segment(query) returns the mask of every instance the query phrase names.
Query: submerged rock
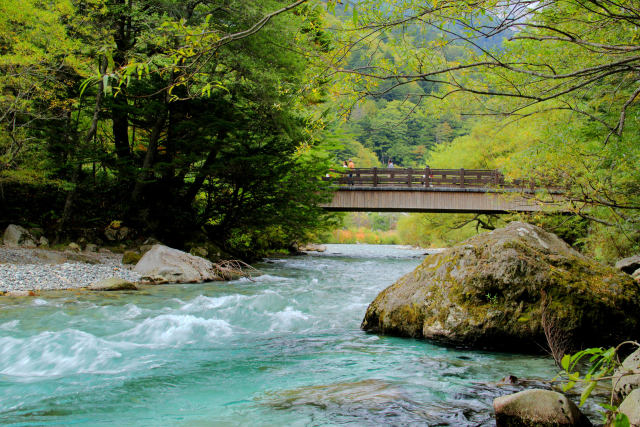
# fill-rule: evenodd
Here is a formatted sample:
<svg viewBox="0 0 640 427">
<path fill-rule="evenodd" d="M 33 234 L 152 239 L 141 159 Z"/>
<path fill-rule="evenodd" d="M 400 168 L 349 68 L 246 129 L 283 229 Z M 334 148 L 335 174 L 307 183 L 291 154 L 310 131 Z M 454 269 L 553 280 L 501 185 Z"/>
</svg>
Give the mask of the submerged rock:
<svg viewBox="0 0 640 427">
<path fill-rule="evenodd" d="M 286 409 L 297 406 L 308 405 L 319 407 L 326 407 L 330 405 L 356 405 L 365 403 L 368 407 L 374 407 L 380 405 L 387 405 L 395 400 L 403 398 L 401 391 L 391 384 L 380 380 L 370 379 L 361 381 L 302 387 L 295 389 L 266 394 L 264 401 L 268 404 L 279 409 Z"/>
<path fill-rule="evenodd" d="M 546 342 L 542 326 L 543 310 L 542 299 L 546 300 L 545 315 L 555 323 L 569 341 L 568 349 L 590 346 L 613 345 L 626 339 L 638 337 L 640 330 L 640 286 L 627 275 L 584 257 L 556 236 L 532 225 L 513 221 L 507 227 L 476 236 L 441 253 L 430 256 L 417 268 L 380 293 L 368 308 L 362 324 L 364 330 L 378 333 L 430 339 L 449 344 L 488 349 L 539 352 Z"/>
<path fill-rule="evenodd" d="M 591 422 L 582 414 L 575 404 L 568 399 L 564 395 L 554 391 L 535 389 L 531 389 L 508 395 L 499 397 L 494 400 L 494 407 L 497 427 L 527 427 L 531 426 L 544 427 L 569 426 L 592 426 Z"/>
<path fill-rule="evenodd" d="M 134 271 L 154 282 L 187 283 L 195 283 L 219 280 L 215 267 L 211 262 L 203 258 L 192 255 L 179 250 L 160 245 L 154 245 L 149 251 L 145 253 L 135 266 Z"/>
<path fill-rule="evenodd" d="M 612 378 L 613 396 L 613 403 L 618 404 L 634 390 L 640 388 L 640 349 L 637 349 L 623 361 L 622 365 L 616 370 Z"/>
<path fill-rule="evenodd" d="M 113 277 L 111 278 L 104 279 L 90 285 L 87 289 L 91 290 L 102 291 L 110 291 L 133 290 L 138 290 L 134 283 L 128 281 L 117 277 Z"/>
</svg>

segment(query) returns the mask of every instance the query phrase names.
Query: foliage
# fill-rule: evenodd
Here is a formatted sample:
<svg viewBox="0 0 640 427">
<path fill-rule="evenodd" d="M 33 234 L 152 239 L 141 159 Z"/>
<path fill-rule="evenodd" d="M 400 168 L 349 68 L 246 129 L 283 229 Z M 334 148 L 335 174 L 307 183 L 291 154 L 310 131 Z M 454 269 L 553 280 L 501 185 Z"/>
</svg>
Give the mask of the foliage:
<svg viewBox="0 0 640 427">
<path fill-rule="evenodd" d="M 46 221 L 41 215 L 24 218 L 19 207 L 23 200 L 0 198 L 4 212 L 11 212 L 2 221 L 35 221 L 63 236 L 97 224 L 102 230 L 114 217 L 144 234 L 153 234 L 168 244 L 182 247 L 187 241 L 213 240 L 228 251 L 250 258 L 272 247 L 286 247 L 315 231 L 322 231 L 333 219 L 318 206 L 330 196 L 325 183 L 313 177 L 324 176 L 332 158 L 320 142 L 326 123 L 319 107 L 325 102 L 327 81 L 318 79 L 318 52 L 329 52 L 332 38 L 323 28 L 325 10 L 313 1 L 301 1 L 292 6 L 280 0 L 249 2 L 155 0 L 151 1 L 70 0 L 48 3 L 7 1 L 0 6 L 0 173 L 9 187 L 1 194 L 19 194 L 22 187 L 37 179 L 46 186 L 56 185 Z"/>
<path fill-rule="evenodd" d="M 574 354 L 566 354 L 562 357 L 561 364 L 562 370 L 556 378 L 564 382 L 562 388 L 565 393 L 581 383 L 582 387 L 579 406 L 583 406 L 599 382 L 604 381 L 611 382 L 611 376 L 620 365 L 619 354 L 621 348 L 628 344 L 633 344 L 636 348 L 640 345 L 634 342 L 624 342 L 616 347 L 604 348 L 589 348 L 578 352 Z M 613 405 L 613 395 L 611 403 L 603 405 L 608 412 L 603 412 L 603 421 L 617 427 L 624 427 L 629 426 L 629 421 L 626 415 L 620 412 L 617 407 Z M 579 370 L 582 368 L 586 369 L 583 376 Z"/>
</svg>

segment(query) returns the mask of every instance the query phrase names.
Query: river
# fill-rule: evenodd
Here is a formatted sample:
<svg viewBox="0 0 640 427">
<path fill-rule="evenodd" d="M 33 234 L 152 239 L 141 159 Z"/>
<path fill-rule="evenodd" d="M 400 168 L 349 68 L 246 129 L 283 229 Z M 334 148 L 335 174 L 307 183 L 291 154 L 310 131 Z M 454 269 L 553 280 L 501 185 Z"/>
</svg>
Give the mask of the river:
<svg viewBox="0 0 640 427">
<path fill-rule="evenodd" d="M 223 283 L 154 286 L 134 293 L 68 292 L 37 297 L 0 299 L 0 424 L 37 425 L 41 424 L 220 426 L 251 425 L 277 426 L 336 425 L 491 425 L 492 399 L 514 389 L 495 385 L 505 375 L 549 379 L 557 372 L 549 358 L 451 349 L 416 340 L 370 335 L 358 329 L 368 304 L 379 292 L 422 262 L 424 251 L 391 246 L 353 245 L 330 245 L 324 254 L 270 260 L 255 266 L 264 274 L 258 277 Z"/>
</svg>

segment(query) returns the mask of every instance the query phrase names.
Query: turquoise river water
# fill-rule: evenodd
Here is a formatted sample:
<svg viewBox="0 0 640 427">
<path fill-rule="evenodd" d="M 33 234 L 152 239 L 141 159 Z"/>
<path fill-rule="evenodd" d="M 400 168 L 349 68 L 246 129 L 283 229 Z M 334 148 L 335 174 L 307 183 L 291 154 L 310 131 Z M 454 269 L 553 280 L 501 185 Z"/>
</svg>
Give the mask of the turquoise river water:
<svg viewBox="0 0 640 427">
<path fill-rule="evenodd" d="M 417 340 L 378 336 L 362 332 L 359 327 L 368 304 L 379 292 L 422 262 L 424 251 L 389 246 L 329 245 L 327 253 L 273 260 L 255 266 L 265 274 L 253 279 L 221 283 L 158 286 L 131 293 L 69 292 L 36 297 L 0 299 L 0 425 L 133 425 L 218 426 L 397 425 L 492 425 L 491 412 L 493 397 L 515 391 L 513 387 L 501 387 L 496 383 L 507 374 L 530 378 L 550 378 L 557 372 L 549 358 L 456 350 Z"/>
</svg>

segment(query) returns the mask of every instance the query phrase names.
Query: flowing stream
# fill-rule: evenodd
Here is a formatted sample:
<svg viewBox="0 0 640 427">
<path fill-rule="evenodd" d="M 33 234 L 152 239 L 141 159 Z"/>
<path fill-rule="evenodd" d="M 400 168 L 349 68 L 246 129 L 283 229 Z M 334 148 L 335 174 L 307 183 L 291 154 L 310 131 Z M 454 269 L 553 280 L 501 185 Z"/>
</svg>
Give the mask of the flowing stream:
<svg viewBox="0 0 640 427">
<path fill-rule="evenodd" d="M 450 349 L 416 340 L 370 335 L 358 329 L 368 305 L 379 292 L 422 262 L 424 251 L 388 246 L 350 245 L 328 245 L 327 253 L 273 260 L 255 266 L 264 273 L 252 281 L 244 279 L 233 282 L 158 286 L 131 293 L 68 292 L 37 297 L 0 299 L 0 424 L 35 425 L 83 424 L 90 425 L 265 426 L 350 425 L 491 425 L 492 398 L 518 389 L 496 384 L 504 375 L 548 379 L 557 372 L 549 358 Z"/>
</svg>

